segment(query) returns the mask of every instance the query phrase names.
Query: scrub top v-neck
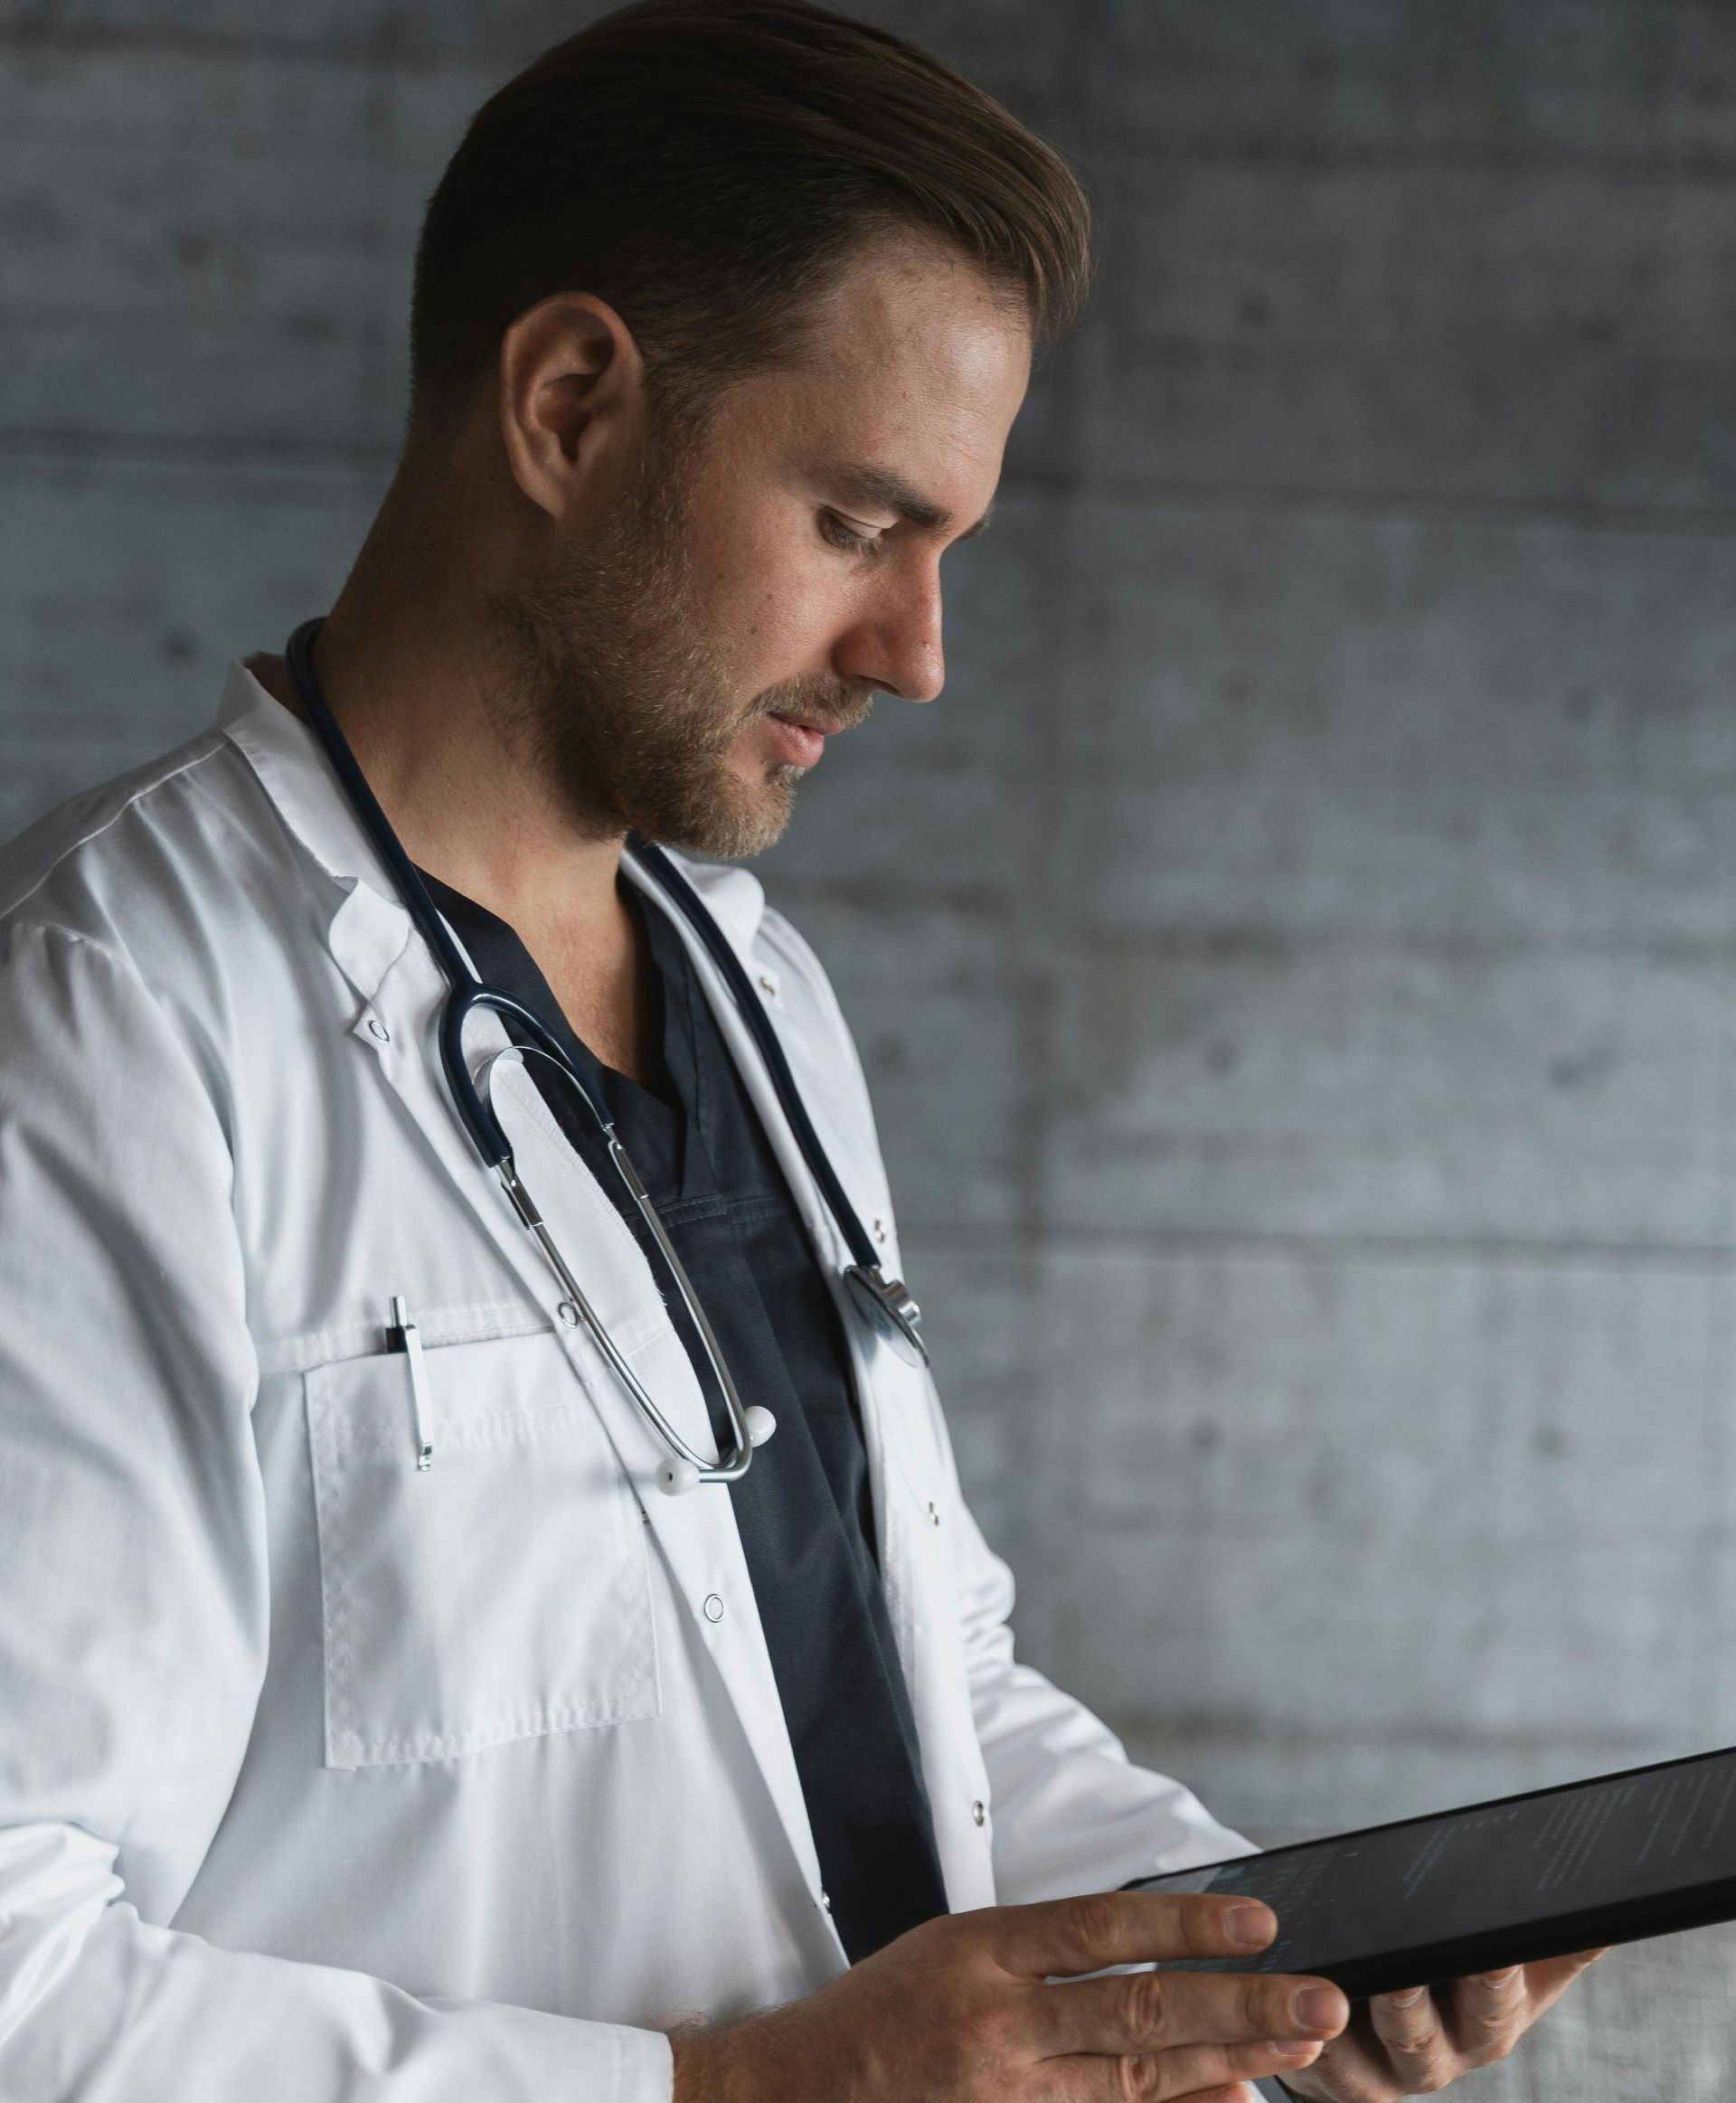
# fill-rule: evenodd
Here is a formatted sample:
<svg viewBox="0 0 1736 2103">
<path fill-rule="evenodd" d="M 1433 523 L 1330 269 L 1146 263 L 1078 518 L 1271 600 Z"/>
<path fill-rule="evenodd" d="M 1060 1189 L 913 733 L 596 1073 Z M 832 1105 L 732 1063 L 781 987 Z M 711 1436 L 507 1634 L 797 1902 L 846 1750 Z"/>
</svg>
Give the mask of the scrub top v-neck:
<svg viewBox="0 0 1736 2103">
<path fill-rule="evenodd" d="M 644 1036 L 657 1063 L 649 1088 L 600 1063 L 571 1029 L 537 966 L 511 926 L 435 879 L 428 886 L 484 979 L 514 996 L 547 1022 L 612 1118 L 712 1325 L 744 1403 L 769 1407 L 778 1427 L 740 1483 L 692 1494 L 731 1496 L 799 1774 L 832 1917 L 853 1962 L 947 1908 L 910 1700 L 894 1645 L 877 1568 L 870 1478 L 840 1316 L 784 1177 L 675 929 L 623 881 L 620 891 L 645 938 L 651 1012 Z M 729 1419 L 699 1340 L 591 1122 L 565 1089 L 551 1081 L 542 1092 L 563 1131 L 646 1251 L 706 1393 L 715 1435 L 727 1444 Z"/>
</svg>

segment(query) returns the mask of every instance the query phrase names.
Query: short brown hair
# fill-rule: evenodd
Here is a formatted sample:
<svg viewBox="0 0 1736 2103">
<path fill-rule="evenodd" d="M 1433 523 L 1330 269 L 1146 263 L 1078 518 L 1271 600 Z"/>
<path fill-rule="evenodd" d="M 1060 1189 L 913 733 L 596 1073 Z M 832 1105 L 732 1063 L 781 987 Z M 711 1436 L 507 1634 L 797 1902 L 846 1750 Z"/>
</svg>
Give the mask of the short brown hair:
<svg viewBox="0 0 1736 2103">
<path fill-rule="evenodd" d="M 863 240 L 886 227 L 914 227 L 951 244 L 1025 308 L 1037 341 L 1053 335 L 1074 314 L 1089 278 L 1090 212 L 1081 188 L 1061 158 L 987 95 L 933 57 L 887 32 L 797 0 L 637 0 L 555 46 L 494 95 L 474 118 L 429 205 L 417 251 L 411 323 L 411 430 L 445 427 L 468 408 L 514 319 L 555 292 L 585 291 L 609 301 L 633 331 L 663 396 L 694 406 L 730 380 L 787 360 L 799 346 L 803 314 Z"/>
</svg>

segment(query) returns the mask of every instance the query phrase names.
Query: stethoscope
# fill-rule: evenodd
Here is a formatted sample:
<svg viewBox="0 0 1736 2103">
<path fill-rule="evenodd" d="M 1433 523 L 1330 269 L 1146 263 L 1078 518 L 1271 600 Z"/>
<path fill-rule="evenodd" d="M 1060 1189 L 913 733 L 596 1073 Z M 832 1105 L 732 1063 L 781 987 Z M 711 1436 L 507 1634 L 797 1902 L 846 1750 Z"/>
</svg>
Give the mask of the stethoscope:
<svg viewBox="0 0 1736 2103">
<path fill-rule="evenodd" d="M 660 1488 L 682 1495 L 702 1483 L 734 1483 L 746 1475 L 754 1451 L 774 1433 L 775 1419 L 763 1406 L 744 1406 L 707 1316 L 613 1124 L 545 1022 L 520 1001 L 476 976 L 378 803 L 325 699 L 313 660 L 313 644 L 324 622 L 316 618 L 299 626 L 288 638 L 285 656 L 295 693 L 349 801 L 449 985 L 437 1034 L 441 1062 L 453 1101 L 485 1165 L 496 1174 L 521 1221 L 535 1240 L 608 1364 L 669 1453 L 656 1473 Z M 492 1101 L 493 1075 L 501 1064 L 521 1066 L 528 1054 L 553 1068 L 595 1121 L 615 1167 L 676 1286 L 727 1407 L 732 1445 L 729 1455 L 709 1461 L 685 1440 L 639 1379 L 590 1304 L 516 1171 L 513 1152 Z M 721 974 L 753 1039 L 796 1142 L 853 1259 L 838 1274 L 851 1305 L 875 1336 L 910 1364 L 927 1365 L 919 1305 L 901 1281 L 882 1275 L 873 1248 L 813 1127 L 778 1038 L 736 952 L 693 887 L 662 849 L 634 835 L 630 851 L 694 931 Z M 495 1052 L 473 1076 L 462 1049 L 464 1026 L 477 1008 L 508 1017 L 530 1042 Z"/>
</svg>

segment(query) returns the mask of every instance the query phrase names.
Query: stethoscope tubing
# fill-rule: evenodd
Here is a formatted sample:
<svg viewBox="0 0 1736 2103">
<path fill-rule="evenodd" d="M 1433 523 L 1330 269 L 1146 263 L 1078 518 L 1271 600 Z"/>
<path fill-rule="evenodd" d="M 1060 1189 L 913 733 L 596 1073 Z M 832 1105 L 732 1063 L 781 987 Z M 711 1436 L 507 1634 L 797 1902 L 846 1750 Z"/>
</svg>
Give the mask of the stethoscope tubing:
<svg viewBox="0 0 1736 2103">
<path fill-rule="evenodd" d="M 770 1434 L 769 1412 L 750 1412 L 743 1402 L 704 1308 L 608 1114 L 593 1097 L 554 1033 L 533 1009 L 472 974 L 414 865 L 410 863 L 326 702 L 311 654 L 321 620 L 302 623 L 289 638 L 285 656 L 298 699 L 351 803 L 448 984 L 437 1033 L 439 1056 L 450 1093 L 480 1156 L 499 1178 L 515 1212 L 542 1250 L 600 1353 L 676 1460 L 659 1471 L 665 1487 L 680 1489 L 696 1481 L 730 1483 L 745 1476 L 756 1444 Z M 464 1051 L 464 1026 L 479 1008 L 516 1023 L 532 1042 L 513 1052 L 521 1060 L 524 1048 L 548 1060 L 576 1089 L 599 1127 L 612 1160 L 675 1284 L 723 1397 L 731 1429 L 732 1451 L 709 1460 L 684 1437 L 636 1373 L 585 1294 L 517 1172 L 510 1141 L 470 1070 Z"/>
<path fill-rule="evenodd" d="M 770 1412 L 744 1406 L 707 1315 L 605 1108 L 593 1097 L 555 1033 L 533 1008 L 476 977 L 384 812 L 327 703 L 314 661 L 314 643 L 325 621 L 316 618 L 296 627 L 284 651 L 292 685 L 346 797 L 448 985 L 437 1029 L 439 1065 L 465 1129 L 545 1258 L 604 1360 L 673 1457 L 657 1470 L 661 1487 L 676 1493 L 700 1483 L 737 1483 L 772 1429 Z M 489 1061 L 488 1076 L 501 1058 L 546 1058 L 586 1106 L 690 1316 L 731 1418 L 731 1452 L 709 1460 L 684 1439 L 618 1347 L 520 1178 L 507 1135 L 465 1056 L 465 1026 L 479 1008 L 512 1023 L 525 1041 Z M 631 856 L 694 931 L 743 1018 L 797 1147 L 851 1257 L 839 1282 L 863 1321 L 909 1362 L 927 1365 L 928 1347 L 919 1334 L 921 1311 L 899 1279 L 883 1278 L 873 1246 L 815 1128 L 784 1051 L 741 960 L 696 891 L 658 844 L 629 834 Z"/>
<path fill-rule="evenodd" d="M 734 1482 L 746 1473 L 754 1449 L 773 1429 L 769 1411 L 745 1409 L 710 1321 L 606 1109 L 590 1093 L 555 1033 L 533 1009 L 476 976 L 387 818 L 325 699 L 312 652 L 324 620 L 316 618 L 297 627 L 285 649 L 290 681 L 343 790 L 448 984 L 437 1033 L 440 1064 L 455 1107 L 484 1163 L 495 1173 L 522 1223 L 532 1232 L 601 1354 L 674 1457 L 658 1471 L 663 1487 L 678 1492 L 698 1482 Z M 726 1403 L 734 1449 L 710 1461 L 686 1440 L 638 1378 L 590 1302 L 517 1172 L 511 1143 L 464 1055 L 464 1028 L 479 1008 L 514 1023 L 527 1042 L 495 1057 L 545 1057 L 577 1092 L 599 1127 L 612 1160 L 685 1306 Z M 882 1277 L 873 1243 L 819 1140 L 781 1044 L 741 960 L 692 884 L 656 844 L 630 835 L 627 847 L 693 929 L 721 976 L 754 1042 L 793 1136 L 852 1259 L 839 1277 L 851 1302 L 873 1330 L 910 1363 L 928 1363 L 919 1309 L 901 1282 Z"/>
<path fill-rule="evenodd" d="M 872 1269 L 878 1265 L 877 1250 L 848 1198 L 814 1127 L 781 1044 L 741 959 L 693 888 L 661 848 L 635 835 L 627 843 L 636 859 L 662 886 L 692 925 L 726 984 L 754 1041 L 797 1143 L 855 1263 Z"/>
</svg>

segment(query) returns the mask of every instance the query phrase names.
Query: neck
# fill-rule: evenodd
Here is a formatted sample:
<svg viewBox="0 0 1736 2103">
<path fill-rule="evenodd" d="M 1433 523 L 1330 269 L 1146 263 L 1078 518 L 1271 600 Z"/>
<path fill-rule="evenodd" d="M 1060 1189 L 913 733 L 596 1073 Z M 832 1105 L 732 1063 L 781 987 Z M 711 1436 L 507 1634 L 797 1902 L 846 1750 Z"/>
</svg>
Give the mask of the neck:
<svg viewBox="0 0 1736 2103">
<path fill-rule="evenodd" d="M 472 580 L 474 552 L 445 547 L 429 526 L 429 509 L 401 471 L 316 644 L 316 663 L 326 699 L 394 830 L 412 862 L 530 936 L 559 926 L 571 938 L 607 928 L 618 938 L 623 915 L 616 890 L 622 839 L 586 835 L 563 806 L 534 759 L 514 737 L 490 697 L 490 641 L 482 594 Z M 261 659 L 253 667 L 280 701 L 294 706 L 279 660 Z"/>
<path fill-rule="evenodd" d="M 412 863 L 510 924 L 532 955 L 574 1030 L 604 1061 L 639 1079 L 655 1070 L 655 1050 L 646 1042 L 646 970 L 636 925 L 617 890 L 622 839 L 588 836 L 562 807 L 533 760 L 508 734 L 489 696 L 489 635 L 475 551 L 507 535 L 473 534 L 465 548 L 443 546 L 429 520 L 439 515 L 400 475 L 316 646 L 316 667 L 327 703 L 396 835 Z M 282 659 L 258 656 L 250 666 L 284 705 L 295 706 Z"/>
</svg>

